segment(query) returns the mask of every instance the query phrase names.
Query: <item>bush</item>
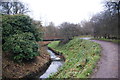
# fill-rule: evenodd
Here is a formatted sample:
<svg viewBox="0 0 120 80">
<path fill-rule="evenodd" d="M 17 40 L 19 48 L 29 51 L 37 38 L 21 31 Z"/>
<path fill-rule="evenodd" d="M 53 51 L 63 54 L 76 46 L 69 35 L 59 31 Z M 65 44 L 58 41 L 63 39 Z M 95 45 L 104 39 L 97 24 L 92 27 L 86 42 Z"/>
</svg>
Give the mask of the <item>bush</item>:
<svg viewBox="0 0 120 80">
<path fill-rule="evenodd" d="M 38 45 L 35 40 L 34 35 L 31 33 L 24 33 L 20 34 L 16 34 L 9 37 L 8 37 L 3 45 L 3 50 L 11 53 L 14 60 L 18 62 L 20 62 L 24 60 L 29 60 L 34 58 L 34 57 L 39 55 L 38 50 Z"/>
<path fill-rule="evenodd" d="M 2 46 L 3 51 L 13 54 L 11 55 L 14 60 L 18 62 L 20 62 L 24 60 L 28 60 L 36 58 L 34 57 L 39 55 L 38 50 L 38 43 L 37 45 L 36 41 L 40 41 L 41 39 L 40 32 L 38 31 L 36 26 L 32 23 L 32 19 L 28 16 L 24 15 L 3 15 L 2 18 L 2 40 L 3 48 Z"/>
<path fill-rule="evenodd" d="M 32 22 L 32 20 L 29 16 L 25 15 L 4 15 L 2 16 L 2 20 L 3 24 L 2 22 L 3 32 L 2 30 L 3 34 L 3 41 L 5 36 L 6 37 L 16 34 L 24 33 L 25 32 L 29 32 L 34 34 L 32 35 L 34 35 L 36 40 L 39 41 L 41 40 L 40 36 L 38 36 L 39 34 L 39 32 L 38 32 L 36 27 L 35 26 Z"/>
</svg>

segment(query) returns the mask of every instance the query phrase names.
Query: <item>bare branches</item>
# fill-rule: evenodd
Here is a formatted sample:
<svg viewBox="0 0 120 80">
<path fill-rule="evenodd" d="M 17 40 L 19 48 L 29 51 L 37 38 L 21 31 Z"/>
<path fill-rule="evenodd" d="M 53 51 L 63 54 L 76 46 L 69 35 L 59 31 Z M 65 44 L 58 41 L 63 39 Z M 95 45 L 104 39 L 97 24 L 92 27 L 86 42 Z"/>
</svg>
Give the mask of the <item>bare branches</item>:
<svg viewBox="0 0 120 80">
<path fill-rule="evenodd" d="M 18 1 L 16 2 L 8 1 L 10 2 L 0 2 L 1 11 L 0 9 L 1 14 L 10 14 L 14 15 L 15 14 L 23 14 L 29 12 L 28 8 L 26 7 L 24 3 Z"/>
</svg>

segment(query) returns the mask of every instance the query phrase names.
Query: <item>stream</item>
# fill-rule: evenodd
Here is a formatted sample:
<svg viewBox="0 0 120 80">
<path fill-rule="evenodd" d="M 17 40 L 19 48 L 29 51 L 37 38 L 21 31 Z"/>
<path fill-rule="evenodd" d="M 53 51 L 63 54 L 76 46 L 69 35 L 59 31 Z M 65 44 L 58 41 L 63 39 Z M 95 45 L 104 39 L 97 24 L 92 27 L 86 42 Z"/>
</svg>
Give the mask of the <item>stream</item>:
<svg viewBox="0 0 120 80">
<path fill-rule="evenodd" d="M 44 74 L 39 77 L 39 78 L 43 79 L 47 78 L 52 74 L 56 73 L 60 67 L 64 64 L 64 61 L 60 59 L 60 58 L 55 55 L 55 53 L 48 49 L 47 50 L 47 51 L 50 55 L 52 61 L 50 65 Z M 79 39 L 83 39 L 88 40 L 92 38 L 90 37 L 84 37 L 86 38 L 81 38 Z"/>
<path fill-rule="evenodd" d="M 50 56 L 52 60 L 51 64 L 50 65 L 44 74 L 39 77 L 40 78 L 45 79 L 43 78 L 47 78 L 52 74 L 56 73 L 60 67 L 64 64 L 64 61 L 60 59 L 60 58 L 55 55 L 55 53 L 54 53 L 50 50 L 49 49 L 47 50 L 50 55 Z"/>
</svg>

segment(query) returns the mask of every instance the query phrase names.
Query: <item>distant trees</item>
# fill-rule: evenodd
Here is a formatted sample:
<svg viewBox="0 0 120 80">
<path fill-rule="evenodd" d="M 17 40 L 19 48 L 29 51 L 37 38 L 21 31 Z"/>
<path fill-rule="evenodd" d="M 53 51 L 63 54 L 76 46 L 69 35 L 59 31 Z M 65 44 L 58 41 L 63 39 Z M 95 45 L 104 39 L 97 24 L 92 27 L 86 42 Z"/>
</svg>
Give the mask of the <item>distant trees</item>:
<svg viewBox="0 0 120 80">
<path fill-rule="evenodd" d="M 60 29 L 60 33 L 64 39 L 71 39 L 75 36 L 78 36 L 79 30 L 78 28 L 77 30 L 77 25 L 75 24 L 65 22 L 61 24 L 59 28 L 60 28 L 59 31 Z"/>
<path fill-rule="evenodd" d="M 108 2 L 104 5 L 106 6 L 106 10 L 96 15 L 94 15 L 91 19 L 92 24 L 93 22 L 94 32 L 94 37 L 101 38 L 101 37 L 106 38 L 112 39 L 113 37 L 115 39 L 120 38 L 118 34 L 118 22 L 119 24 L 118 19 L 118 13 L 116 7 L 116 5 L 114 3 Z"/>
<path fill-rule="evenodd" d="M 93 27 L 93 23 L 90 21 L 82 21 L 81 24 L 82 28 L 81 26 L 82 30 L 81 28 L 82 31 L 79 33 L 83 33 L 80 35 L 93 35 L 93 29 L 94 31 Z"/>
<path fill-rule="evenodd" d="M 58 26 L 55 27 L 54 23 L 51 22 L 48 26 L 44 28 L 45 32 L 44 36 L 47 38 L 52 38 L 50 39 L 57 38 L 63 38 L 65 43 L 69 41 L 71 39 L 76 36 L 83 35 L 87 35 L 93 33 L 88 30 L 89 27 L 88 26 L 84 27 L 80 27 L 82 26 L 80 24 L 76 24 L 65 22 L 64 22 Z M 86 21 L 84 24 L 87 23 Z M 89 31 L 88 33 L 86 32 Z"/>
<path fill-rule="evenodd" d="M 11 15 L 18 14 L 23 14 L 29 12 L 28 7 L 27 9 L 27 5 L 26 7 L 25 4 L 19 1 L 15 2 L 14 2 L 10 0 L 9 2 L 0 2 L 0 5 L 1 9 L 0 10 L 1 14 L 13 14 Z"/>
<path fill-rule="evenodd" d="M 45 30 L 44 37 L 49 39 L 49 38 L 53 39 L 54 38 L 60 38 L 64 39 L 65 44 L 67 41 L 68 43 L 68 41 L 76 36 L 87 35 L 93 35 L 94 28 L 93 27 L 93 23 L 90 21 L 82 21 L 80 25 L 80 23 L 78 24 L 71 23 L 67 22 L 64 22 L 58 26 L 55 26 L 53 22 L 50 22 L 48 26 L 44 27 L 44 32 Z"/>
<path fill-rule="evenodd" d="M 50 37 L 51 36 L 65 38 L 63 39 L 67 41 L 66 42 L 70 40 L 68 39 L 71 39 L 76 36 L 87 35 L 91 35 L 95 37 L 96 38 L 104 38 L 115 39 L 119 39 L 120 37 L 118 34 L 118 26 L 119 28 L 118 24 L 120 24 L 119 20 L 120 21 L 119 17 L 120 18 L 119 14 L 120 10 L 119 11 L 120 3 L 119 5 L 114 2 L 106 2 L 104 3 L 105 9 L 105 10 L 95 15 L 93 15 L 91 19 L 87 21 L 81 21 L 81 23 L 77 24 L 70 23 L 68 22 L 64 22 L 60 25 L 56 27 L 55 27 L 53 23 L 49 24 L 46 28 L 47 37 L 48 36 Z"/>
<path fill-rule="evenodd" d="M 57 26 L 56 28 L 53 22 L 50 22 L 48 26 L 44 27 L 44 32 L 45 30 L 44 34 L 44 38 L 54 38 L 59 37 L 59 30 Z"/>
</svg>

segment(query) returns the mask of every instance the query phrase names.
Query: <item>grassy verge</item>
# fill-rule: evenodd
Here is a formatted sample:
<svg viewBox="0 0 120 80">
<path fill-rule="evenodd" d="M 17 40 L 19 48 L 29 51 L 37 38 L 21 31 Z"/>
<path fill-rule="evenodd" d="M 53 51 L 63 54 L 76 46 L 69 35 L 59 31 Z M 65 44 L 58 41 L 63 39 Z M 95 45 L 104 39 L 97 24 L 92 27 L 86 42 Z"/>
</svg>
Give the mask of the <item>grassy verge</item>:
<svg viewBox="0 0 120 80">
<path fill-rule="evenodd" d="M 99 60 L 100 56 L 100 52 L 101 50 L 100 45 L 91 41 L 79 39 L 76 38 L 72 40 L 68 43 L 63 45 L 59 45 L 59 41 L 52 42 L 52 43 L 47 46 L 50 47 L 54 49 L 59 52 L 63 53 L 64 57 L 65 55 L 66 60 L 64 65 L 62 65 L 64 66 L 60 68 L 58 72 L 51 76 L 49 77 L 52 78 L 85 78 L 89 77 L 89 76 L 92 72 L 95 67 L 97 61 Z"/>
<path fill-rule="evenodd" d="M 93 38 L 91 39 L 99 40 L 112 42 L 116 43 L 120 43 L 120 40 L 111 39 L 99 38 Z"/>
</svg>

